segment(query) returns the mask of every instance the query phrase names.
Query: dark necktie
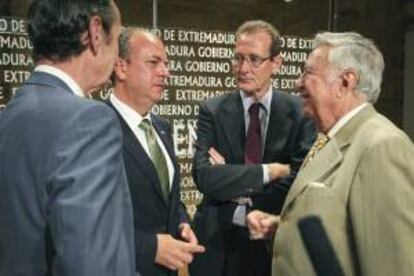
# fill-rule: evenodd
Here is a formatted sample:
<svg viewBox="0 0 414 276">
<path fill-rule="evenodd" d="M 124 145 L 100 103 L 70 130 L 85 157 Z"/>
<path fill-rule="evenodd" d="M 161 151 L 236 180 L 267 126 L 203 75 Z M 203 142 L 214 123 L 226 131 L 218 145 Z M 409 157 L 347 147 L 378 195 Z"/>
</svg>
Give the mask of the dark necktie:
<svg viewBox="0 0 414 276">
<path fill-rule="evenodd" d="M 150 157 L 156 169 L 159 179 L 164 197 L 168 203 L 169 193 L 170 192 L 169 185 L 169 179 L 168 168 L 166 160 L 161 148 L 157 142 L 154 131 L 153 127 L 148 119 L 143 119 L 139 126 L 145 133 L 146 138 L 150 154 Z"/>
<path fill-rule="evenodd" d="M 261 129 L 261 125 L 260 121 L 259 114 L 261 103 L 254 103 L 249 107 L 250 122 L 248 128 L 246 139 L 245 148 L 245 164 L 260 164 L 262 160 L 262 150 Z"/>
</svg>

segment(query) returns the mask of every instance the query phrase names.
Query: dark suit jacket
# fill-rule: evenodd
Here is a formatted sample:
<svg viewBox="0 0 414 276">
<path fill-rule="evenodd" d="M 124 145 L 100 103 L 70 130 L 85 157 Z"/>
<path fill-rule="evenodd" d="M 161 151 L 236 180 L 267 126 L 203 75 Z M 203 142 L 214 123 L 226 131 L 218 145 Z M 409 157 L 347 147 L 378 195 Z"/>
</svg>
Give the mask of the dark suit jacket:
<svg viewBox="0 0 414 276">
<path fill-rule="evenodd" d="M 35 71 L 0 115 L 0 275 L 24 275 L 43 276 L 52 269 L 54 275 L 109 275 L 113 276 L 126 275 L 134 275 L 134 254 L 133 245 L 132 210 L 127 182 L 121 154 L 122 136 L 119 124 L 113 111 L 103 104 L 89 99 L 83 99 L 74 95 L 64 82 L 49 74 Z"/>
<path fill-rule="evenodd" d="M 193 275 L 206 275 L 204 271 L 209 271 L 210 275 L 239 275 L 240 260 L 237 254 L 242 249 L 238 246 L 249 241 L 247 236 L 237 235 L 237 228 L 231 224 L 236 204 L 229 200 L 237 197 L 253 195 L 254 208 L 273 213 L 279 213 L 281 209 L 288 190 L 297 172 L 315 137 L 313 123 L 303 117 L 300 99 L 282 92 L 273 91 L 272 101 L 263 157 L 263 163 L 277 162 L 290 164 L 292 169 L 291 174 L 275 183 L 263 184 L 263 170 L 261 165 L 244 165 L 245 125 L 243 105 L 238 91 L 209 100 L 201 105 L 198 122 L 196 150 L 193 167 L 193 173 L 196 185 L 204 196 L 203 201 L 197 211 L 194 221 L 194 228 L 201 244 L 206 245 L 206 253 L 196 257 L 195 261 L 192 266 Z M 211 166 L 208 151 L 209 147 L 214 147 L 225 157 L 226 165 Z M 232 262 L 226 255 L 232 255 Z"/>
<path fill-rule="evenodd" d="M 170 193 L 169 204 L 164 200 L 158 176 L 155 168 L 150 158 L 145 151 L 134 134 L 120 114 L 118 115 L 124 135 L 123 155 L 130 189 L 134 213 L 135 246 L 137 270 L 144 276 L 161 275 L 175 275 L 176 273 L 154 263 L 157 247 L 157 241 L 156 234 L 170 234 L 174 237 L 178 238 L 178 227 L 180 223 L 189 221 L 185 210 L 185 206 L 180 202 L 180 180 L 179 169 L 174 152 L 170 126 L 169 122 L 156 115 L 151 115 L 151 119 L 154 127 L 157 133 L 163 142 L 173 163 L 175 171 L 173 182 Z M 115 108 L 110 102 L 111 107 Z"/>
</svg>

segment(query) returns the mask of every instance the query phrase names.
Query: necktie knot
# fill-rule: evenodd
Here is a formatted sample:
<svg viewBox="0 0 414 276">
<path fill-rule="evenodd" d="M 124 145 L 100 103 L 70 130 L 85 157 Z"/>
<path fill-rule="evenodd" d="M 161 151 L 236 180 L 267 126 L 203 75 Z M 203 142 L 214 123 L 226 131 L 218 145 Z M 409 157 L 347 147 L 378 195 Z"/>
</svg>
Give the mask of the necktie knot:
<svg viewBox="0 0 414 276">
<path fill-rule="evenodd" d="M 255 117 L 257 116 L 258 118 L 259 114 L 260 108 L 262 104 L 260 103 L 253 103 L 249 108 L 249 114 L 251 117 Z"/>
<path fill-rule="evenodd" d="M 317 151 L 321 150 L 326 144 L 329 140 L 329 138 L 328 136 L 321 133 L 318 136 L 318 137 L 314 145 L 313 146 Z"/>
<path fill-rule="evenodd" d="M 140 128 L 146 133 L 151 130 L 152 126 L 150 121 L 147 119 L 143 119 L 139 125 L 139 129 Z"/>
</svg>

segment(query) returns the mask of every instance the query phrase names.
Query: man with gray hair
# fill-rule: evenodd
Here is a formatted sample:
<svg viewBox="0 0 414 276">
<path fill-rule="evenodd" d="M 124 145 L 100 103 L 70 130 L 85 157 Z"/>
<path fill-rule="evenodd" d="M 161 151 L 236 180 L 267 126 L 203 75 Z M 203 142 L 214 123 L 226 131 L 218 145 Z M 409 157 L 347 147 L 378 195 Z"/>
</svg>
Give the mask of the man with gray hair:
<svg viewBox="0 0 414 276">
<path fill-rule="evenodd" d="M 222 96 L 211 99 L 201 104 L 198 120 L 196 151 L 193 168 L 193 174 L 196 185 L 203 194 L 203 202 L 199 205 L 194 219 L 195 231 L 202 244 L 206 246 L 206 253 L 197 256 L 190 268 L 192 276 L 214 275 L 219 276 L 269 276 L 271 268 L 271 240 L 251 241 L 245 222 L 247 210 L 254 209 L 276 213 L 280 212 L 286 195 L 302 162 L 314 140 L 314 128 L 310 120 L 303 116 L 303 109 L 300 98 L 277 90 L 272 87 L 272 76 L 277 73 L 283 61 L 280 52 L 280 34 L 270 23 L 260 20 L 244 22 L 236 31 L 236 41 L 232 63 L 238 89 Z"/>
<path fill-rule="evenodd" d="M 259 238 L 264 236 L 271 230 L 277 228 L 274 244 L 273 275 L 313 275 L 322 269 L 334 276 L 332 262 L 314 259 L 310 252 L 324 252 L 331 244 L 333 253 L 324 255 L 328 259 L 337 261 L 336 271 L 346 275 L 414 275 L 414 261 L 411 256 L 414 246 L 413 234 L 414 228 L 414 147 L 407 135 L 374 109 L 373 105 L 379 96 L 384 64 L 382 55 L 372 41 L 356 33 L 321 33 L 316 35 L 314 48 L 297 83 L 298 88 L 304 101 L 305 112 L 312 117 L 322 134 L 310 151 L 287 197 L 280 216 L 274 216 L 257 211 L 249 214 L 248 221 L 252 236 Z M 309 228 L 319 238 L 318 242 L 311 245 Z"/>
</svg>

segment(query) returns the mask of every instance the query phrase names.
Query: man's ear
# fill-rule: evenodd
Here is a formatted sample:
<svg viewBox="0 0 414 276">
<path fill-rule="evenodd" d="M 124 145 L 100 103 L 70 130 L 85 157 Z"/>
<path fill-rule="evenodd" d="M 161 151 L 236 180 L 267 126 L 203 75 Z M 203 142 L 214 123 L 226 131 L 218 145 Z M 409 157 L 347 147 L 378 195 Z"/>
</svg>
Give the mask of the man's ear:
<svg viewBox="0 0 414 276">
<path fill-rule="evenodd" d="M 358 84 L 358 74 L 353 70 L 345 70 L 342 74 L 342 85 L 346 88 L 353 91 L 355 90 Z"/>
<path fill-rule="evenodd" d="M 272 74 L 277 74 L 283 62 L 283 59 L 281 55 L 279 53 L 278 55 L 271 58 L 272 65 L 273 69 L 272 70 Z"/>
<path fill-rule="evenodd" d="M 127 74 L 127 63 L 124 59 L 120 58 L 117 58 L 115 62 L 114 69 L 115 77 L 121 81 L 125 79 Z"/>
<path fill-rule="evenodd" d="M 94 54 L 97 54 L 101 45 L 103 41 L 103 34 L 102 19 L 98 16 L 96 15 L 91 18 L 89 25 L 88 32 L 89 46 Z"/>
<path fill-rule="evenodd" d="M 347 69 L 342 72 L 342 73 L 340 77 L 342 81 L 340 89 L 338 90 L 336 94 L 337 98 L 341 98 L 350 93 L 355 91 L 358 84 L 358 74 L 353 70 Z"/>
</svg>

